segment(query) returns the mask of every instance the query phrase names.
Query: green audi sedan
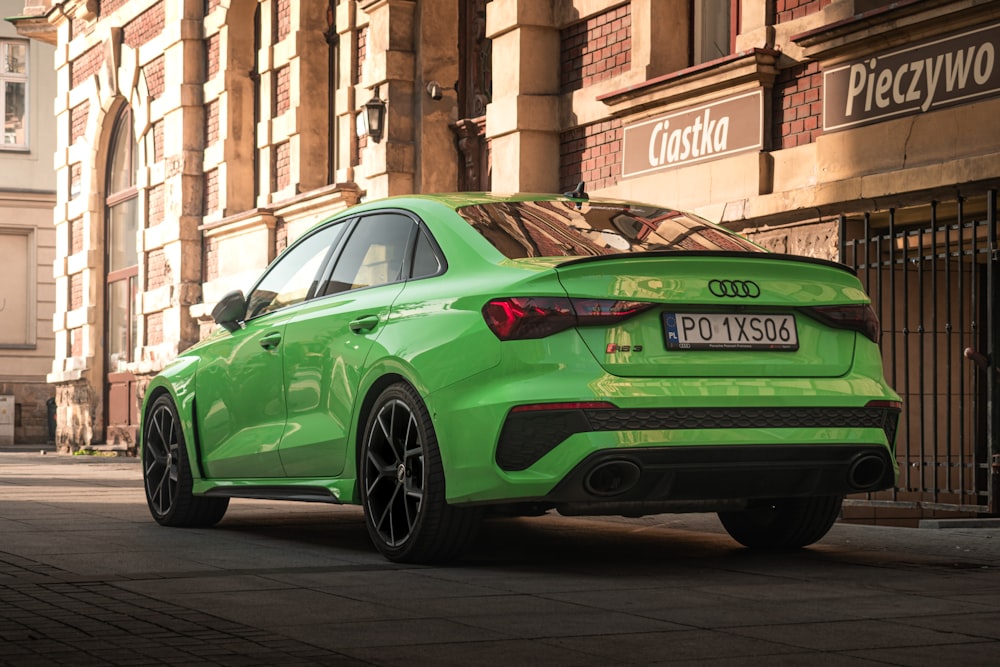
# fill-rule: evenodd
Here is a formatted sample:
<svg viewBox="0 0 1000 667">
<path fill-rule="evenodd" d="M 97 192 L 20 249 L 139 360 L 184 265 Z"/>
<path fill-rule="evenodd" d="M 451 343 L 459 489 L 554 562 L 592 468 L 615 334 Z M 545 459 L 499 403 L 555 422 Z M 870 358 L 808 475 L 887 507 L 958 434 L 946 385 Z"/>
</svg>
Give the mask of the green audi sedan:
<svg viewBox="0 0 1000 667">
<path fill-rule="evenodd" d="M 772 253 L 706 220 L 671 208 L 632 202 L 591 200 L 580 190 L 567 196 L 463 194 L 390 198 L 353 207 L 315 226 L 284 251 L 247 292 L 228 293 L 214 308 L 217 331 L 176 358 L 148 385 L 142 410 L 141 453 L 147 502 L 155 521 L 167 526 L 211 526 L 222 519 L 232 497 L 361 504 L 372 543 L 390 561 L 433 562 L 458 557 L 489 512 L 635 516 L 672 512 L 716 512 L 731 537 L 749 548 L 797 548 L 822 539 L 839 515 L 844 494 L 892 488 L 899 473 L 893 448 L 901 401 L 884 380 L 879 347 L 880 324 L 859 281 L 847 267 L 828 261 Z"/>
</svg>

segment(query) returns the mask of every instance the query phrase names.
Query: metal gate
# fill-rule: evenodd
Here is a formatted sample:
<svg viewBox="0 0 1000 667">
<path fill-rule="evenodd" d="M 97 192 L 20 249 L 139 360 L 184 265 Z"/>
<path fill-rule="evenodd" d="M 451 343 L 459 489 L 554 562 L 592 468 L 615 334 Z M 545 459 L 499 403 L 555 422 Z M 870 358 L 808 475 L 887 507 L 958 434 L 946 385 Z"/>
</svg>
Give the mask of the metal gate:
<svg viewBox="0 0 1000 667">
<path fill-rule="evenodd" d="M 1000 513 L 1000 460 L 997 395 L 998 375 L 998 273 L 997 192 L 993 189 L 986 194 L 904 208 L 840 216 L 840 260 L 855 269 L 869 293 L 882 325 L 882 353 L 886 378 L 905 401 L 897 438 L 896 455 L 901 470 L 896 489 L 848 499 L 848 504 L 992 514 Z"/>
</svg>

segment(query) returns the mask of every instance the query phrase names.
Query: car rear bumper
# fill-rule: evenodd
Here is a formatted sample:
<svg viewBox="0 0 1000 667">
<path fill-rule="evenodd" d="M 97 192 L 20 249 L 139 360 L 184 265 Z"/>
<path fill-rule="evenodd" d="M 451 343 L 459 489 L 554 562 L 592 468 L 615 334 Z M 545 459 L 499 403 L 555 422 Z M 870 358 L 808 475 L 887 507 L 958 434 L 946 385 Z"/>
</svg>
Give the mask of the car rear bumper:
<svg viewBox="0 0 1000 667">
<path fill-rule="evenodd" d="M 837 428 L 848 424 L 859 427 L 882 429 L 889 443 L 894 442 L 900 410 L 880 405 L 868 407 L 800 407 L 709 408 L 601 409 L 596 408 L 513 412 L 508 415 L 501 431 L 495 457 L 498 467 L 507 472 L 525 470 L 572 435 L 583 432 L 591 432 L 770 428 Z M 854 491 L 871 489 L 857 487 Z"/>
<path fill-rule="evenodd" d="M 608 450 L 597 452 L 585 458 L 549 493 L 538 501 L 556 507 L 564 514 L 646 514 L 670 511 L 711 511 L 730 508 L 744 501 L 759 499 L 818 496 L 837 496 L 892 487 L 896 478 L 894 466 L 886 447 L 845 444 L 836 445 L 712 447 L 662 447 L 628 451 Z"/>
</svg>

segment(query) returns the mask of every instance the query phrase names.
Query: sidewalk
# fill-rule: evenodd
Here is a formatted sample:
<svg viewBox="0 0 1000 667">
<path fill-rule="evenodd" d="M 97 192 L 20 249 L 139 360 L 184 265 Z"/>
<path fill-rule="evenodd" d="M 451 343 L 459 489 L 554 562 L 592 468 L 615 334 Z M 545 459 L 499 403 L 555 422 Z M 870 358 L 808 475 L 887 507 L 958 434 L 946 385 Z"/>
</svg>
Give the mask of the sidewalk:
<svg viewBox="0 0 1000 667">
<path fill-rule="evenodd" d="M 820 544 L 797 553 L 753 553 L 729 540 L 713 515 L 665 515 L 635 519 L 571 519 L 558 516 L 490 521 L 464 561 L 445 567 L 401 566 L 384 561 L 370 545 L 358 508 L 236 500 L 224 520 L 212 530 L 183 530 L 160 528 L 147 515 L 137 459 L 63 456 L 33 448 L 0 449 L 0 665 L 609 665 L 993 665 L 1000 651 L 1000 528 L 911 529 L 838 524 Z"/>
</svg>

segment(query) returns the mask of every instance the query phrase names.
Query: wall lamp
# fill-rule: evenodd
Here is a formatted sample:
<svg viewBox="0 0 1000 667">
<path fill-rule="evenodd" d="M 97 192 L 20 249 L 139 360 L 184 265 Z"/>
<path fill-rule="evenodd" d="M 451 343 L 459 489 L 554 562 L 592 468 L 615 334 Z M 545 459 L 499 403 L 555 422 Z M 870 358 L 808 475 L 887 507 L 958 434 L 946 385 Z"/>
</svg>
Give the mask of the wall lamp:
<svg viewBox="0 0 1000 667">
<path fill-rule="evenodd" d="M 386 101 L 379 98 L 379 87 L 375 86 L 373 97 L 368 101 L 364 105 L 361 116 L 363 133 L 370 137 L 373 142 L 379 143 L 384 135 L 386 111 Z"/>
</svg>

